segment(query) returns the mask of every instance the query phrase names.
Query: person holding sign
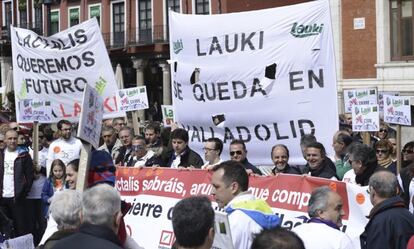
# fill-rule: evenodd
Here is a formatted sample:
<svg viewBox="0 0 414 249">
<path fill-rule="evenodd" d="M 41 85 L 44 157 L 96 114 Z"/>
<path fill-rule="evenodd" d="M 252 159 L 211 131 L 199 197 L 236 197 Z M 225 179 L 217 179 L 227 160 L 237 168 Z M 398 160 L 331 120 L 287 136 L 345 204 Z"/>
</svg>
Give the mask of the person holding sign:
<svg viewBox="0 0 414 249">
<path fill-rule="evenodd" d="M 315 142 L 308 145 L 305 150 L 307 163 L 303 171 L 304 174 L 307 174 L 315 177 L 319 177 L 333 180 L 337 180 L 336 171 L 335 165 L 333 163 L 326 155 L 326 151 L 323 145 L 319 142 Z"/>
<path fill-rule="evenodd" d="M 49 147 L 47 159 L 47 167 L 46 172 L 50 172 L 50 168 L 52 163 L 55 159 L 59 159 L 63 161 L 66 166 L 70 161 L 80 158 L 81 147 L 82 149 L 82 144 L 80 140 L 72 136 L 72 132 L 73 128 L 72 123 L 67 120 L 61 120 L 57 123 L 57 127 L 60 133 L 60 138 L 52 142 Z"/>
<path fill-rule="evenodd" d="M 295 174 L 299 174 L 301 173 L 299 169 L 295 167 L 293 167 L 288 164 L 289 158 L 289 152 L 288 148 L 284 145 L 283 144 L 279 144 L 272 147 L 271 157 L 273 162 L 275 166 L 272 170 L 272 174 L 275 175 L 279 173 Z"/>
<path fill-rule="evenodd" d="M 244 167 L 248 173 L 253 173 L 258 175 L 262 175 L 262 172 L 255 166 L 250 163 L 247 158 L 247 152 L 245 143 L 241 140 L 235 139 L 230 144 L 230 156 L 231 160 L 238 162 L 240 162 Z"/>
<path fill-rule="evenodd" d="M 223 149 L 223 142 L 218 138 L 209 138 L 204 145 L 203 150 L 204 150 L 206 163 L 204 164 L 202 168 L 205 169 L 210 170 L 216 165 L 221 164 L 222 160 L 220 157 L 221 154 Z"/>
<path fill-rule="evenodd" d="M 228 215 L 231 232 L 234 248 L 238 249 L 245 248 L 250 248 L 253 240 L 253 235 L 260 232 L 264 228 L 269 229 L 280 225 L 280 220 L 278 216 L 273 214 L 273 212 L 269 205 L 263 199 L 258 199 L 248 190 L 249 182 L 248 174 L 242 164 L 236 161 L 227 161 L 218 165 L 213 168 L 213 174 L 211 180 L 212 190 L 212 194 L 220 208 L 224 208 Z"/>
<path fill-rule="evenodd" d="M 196 152 L 189 148 L 188 143 L 189 139 L 188 132 L 181 128 L 176 128 L 171 133 L 171 141 L 173 150 L 167 153 L 167 161 L 163 163 L 168 167 L 174 168 L 183 167 L 191 167 L 200 168 L 204 164 L 202 158 Z"/>
</svg>

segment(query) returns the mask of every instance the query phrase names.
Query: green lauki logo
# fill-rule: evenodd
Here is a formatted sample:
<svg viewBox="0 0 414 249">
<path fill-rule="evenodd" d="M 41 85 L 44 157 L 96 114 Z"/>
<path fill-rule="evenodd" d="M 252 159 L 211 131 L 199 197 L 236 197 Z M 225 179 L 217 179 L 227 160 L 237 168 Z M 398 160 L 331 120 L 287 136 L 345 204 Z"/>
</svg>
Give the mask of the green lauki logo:
<svg viewBox="0 0 414 249">
<path fill-rule="evenodd" d="M 292 27 L 291 31 L 291 35 L 297 38 L 302 38 L 310 36 L 318 35 L 322 32 L 324 24 L 319 24 L 321 25 L 315 24 L 317 23 L 307 25 L 301 24 L 299 26 L 298 22 L 295 22 Z"/>
<path fill-rule="evenodd" d="M 175 42 L 173 42 L 173 49 L 175 54 L 177 54 L 183 50 L 183 43 L 181 39 L 180 39 Z"/>
</svg>

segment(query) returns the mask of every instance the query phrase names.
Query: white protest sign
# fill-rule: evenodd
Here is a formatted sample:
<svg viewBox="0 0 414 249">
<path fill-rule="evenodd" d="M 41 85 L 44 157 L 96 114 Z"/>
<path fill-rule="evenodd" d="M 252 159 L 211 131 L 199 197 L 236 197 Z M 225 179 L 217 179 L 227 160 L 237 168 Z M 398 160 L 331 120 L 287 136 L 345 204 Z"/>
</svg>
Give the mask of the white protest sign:
<svg viewBox="0 0 414 249">
<path fill-rule="evenodd" d="M 368 88 L 364 89 L 344 89 L 343 93 L 344 99 L 345 113 L 352 113 L 352 106 L 355 105 L 372 105 L 377 104 L 378 100 L 377 95 L 377 89 L 375 88 Z"/>
<path fill-rule="evenodd" d="M 175 122 L 174 121 L 174 109 L 172 105 L 161 105 L 163 121 L 164 126 L 168 127 Z"/>
<path fill-rule="evenodd" d="M 212 248 L 227 249 L 232 249 L 234 248 L 232 239 L 231 234 L 230 226 L 227 213 L 221 211 L 215 210 L 215 227 L 214 229 L 215 233 L 214 240 Z"/>
<path fill-rule="evenodd" d="M 44 123 L 56 122 L 61 119 L 66 119 L 74 122 L 78 122 L 81 109 L 82 96 L 85 85 L 89 85 L 97 90 L 104 100 L 104 117 L 108 118 L 126 115 L 119 110 L 120 102 L 117 96 L 118 88 L 116 84 L 113 71 L 99 26 L 94 18 L 49 37 L 42 37 L 29 30 L 11 27 L 13 74 L 16 104 L 23 99 L 45 99 L 51 102 L 53 114 L 53 119 Z M 17 109 L 17 122 L 22 122 L 20 118 L 19 109 Z"/>
<path fill-rule="evenodd" d="M 18 112 L 20 116 L 19 119 L 23 122 L 32 122 L 36 121 L 41 123 L 46 122 L 50 122 L 52 119 L 52 110 L 50 101 L 46 101 L 37 99 L 24 99 L 20 101 L 18 107 L 19 111 Z"/>
<path fill-rule="evenodd" d="M 370 131 L 378 131 L 379 129 L 379 110 L 378 105 L 353 105 L 352 108 L 352 130 L 356 132 L 361 131 L 359 132 Z"/>
<path fill-rule="evenodd" d="M 124 89 L 120 89 L 118 92 L 118 95 L 120 99 L 121 103 L 121 105 L 120 109 L 123 111 L 130 111 L 147 109 L 149 107 L 148 103 L 148 99 L 147 95 L 146 86 L 142 86 L 138 87 Z"/>
<path fill-rule="evenodd" d="M 229 159 L 229 144 L 234 139 L 242 139 L 246 143 L 249 161 L 254 164 L 265 165 L 271 163 L 270 148 L 276 144 L 283 143 L 289 147 L 291 163 L 302 163 L 303 159 L 299 145 L 301 136 L 305 134 L 314 134 L 318 140 L 323 143 L 330 154 L 332 136 L 338 128 L 337 98 L 335 65 L 331 22 L 328 0 L 323 0 L 276 8 L 219 15 L 187 15 L 170 12 L 170 30 L 172 86 L 174 116 L 179 125 L 189 131 L 190 147 L 202 155 L 203 142 L 210 137 L 217 137 L 224 141 L 223 159 Z"/>
<path fill-rule="evenodd" d="M 85 85 L 81 115 L 78 130 L 77 137 L 91 144 L 96 150 L 99 146 L 99 142 L 102 124 L 103 112 L 103 100 L 96 90 L 89 86 L 90 85 Z"/>
<path fill-rule="evenodd" d="M 384 121 L 388 123 L 404 125 L 411 125 L 411 112 L 410 97 L 408 96 L 398 96 L 384 95 Z"/>
<path fill-rule="evenodd" d="M 379 91 L 378 94 L 378 103 L 379 107 L 380 115 L 382 114 L 383 116 L 384 110 L 384 95 L 397 96 L 399 96 L 399 92 L 387 91 Z"/>
</svg>

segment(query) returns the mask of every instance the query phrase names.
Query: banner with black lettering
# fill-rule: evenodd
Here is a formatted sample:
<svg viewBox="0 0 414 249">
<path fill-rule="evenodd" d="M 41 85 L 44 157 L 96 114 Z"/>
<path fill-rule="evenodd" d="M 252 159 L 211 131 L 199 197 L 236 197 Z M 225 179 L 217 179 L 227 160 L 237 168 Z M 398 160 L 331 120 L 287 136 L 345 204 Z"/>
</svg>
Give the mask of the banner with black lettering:
<svg viewBox="0 0 414 249">
<path fill-rule="evenodd" d="M 333 133 L 338 129 L 336 76 L 331 21 L 328 0 L 323 0 L 271 9 L 218 15 L 189 15 L 170 12 L 170 44 L 173 101 L 176 121 L 184 128 L 189 130 L 190 144 L 195 151 L 202 152 L 202 142 L 213 136 L 221 139 L 225 142 L 224 159 L 229 158 L 227 150 L 232 139 L 241 139 L 246 142 L 249 161 L 258 165 L 271 164 L 270 150 L 273 145 L 281 143 L 289 146 L 292 163 L 302 163 L 303 159 L 299 145 L 302 134 L 314 134 L 318 141 L 322 142 L 330 154 Z"/>
<path fill-rule="evenodd" d="M 142 169 L 126 167 L 118 167 L 116 172 L 117 176 L 115 186 L 121 194 L 123 200 L 130 202 L 132 206 L 125 217 L 128 234 L 137 241 L 139 245 L 145 248 L 170 248 L 175 240 L 171 220 L 174 205 L 180 200 L 187 197 L 199 195 L 206 195 L 213 199 L 211 193 L 212 187 L 210 183 L 211 179 L 211 172 L 203 170 L 186 171 L 167 168 L 146 168 Z M 361 187 L 354 184 L 307 176 L 280 174 L 276 176 L 261 177 L 249 176 L 249 190 L 258 198 L 266 200 L 274 212 L 278 214 L 281 220 L 282 227 L 290 229 L 303 223 L 307 216 L 307 209 L 312 190 L 317 187 L 328 186 L 342 196 L 344 213 L 342 230 L 354 241 L 355 248 L 359 248 L 359 237 L 368 221 L 366 217 L 369 213 L 372 207 L 366 187 Z M 217 204 L 213 202 L 213 207 L 217 209 Z"/>
<path fill-rule="evenodd" d="M 99 26 L 94 18 L 49 37 L 42 37 L 29 30 L 13 27 L 11 29 L 13 76 L 16 106 L 17 108 L 21 100 L 40 99 L 50 101 L 52 110 L 52 119 L 39 122 L 44 123 L 54 123 L 61 119 L 66 119 L 71 121 L 78 122 L 81 111 L 83 90 L 86 83 L 95 88 L 104 101 L 104 118 L 126 116 L 119 108 L 120 104 L 117 94 L 118 90 L 113 71 Z M 22 110 L 16 108 L 17 122 L 24 122 L 19 114 Z"/>
</svg>

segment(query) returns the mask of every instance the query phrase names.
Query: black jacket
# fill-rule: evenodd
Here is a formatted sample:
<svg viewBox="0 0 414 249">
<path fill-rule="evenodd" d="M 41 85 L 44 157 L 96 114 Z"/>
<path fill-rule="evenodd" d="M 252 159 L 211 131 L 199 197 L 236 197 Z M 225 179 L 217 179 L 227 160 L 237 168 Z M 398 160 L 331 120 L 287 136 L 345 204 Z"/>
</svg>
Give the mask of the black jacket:
<svg viewBox="0 0 414 249">
<path fill-rule="evenodd" d="M 410 238 L 414 233 L 414 216 L 406 208 L 404 202 L 400 197 L 396 196 L 386 200 L 374 206 L 369 215 L 370 220 L 366 226 L 364 232 L 360 235 L 361 249 L 405 249 Z"/>
<path fill-rule="evenodd" d="M 253 173 L 260 175 L 262 175 L 262 172 L 255 166 L 250 163 L 247 159 L 247 157 L 245 160 L 241 162 L 246 170 L 250 169 L 250 171 L 251 169 Z"/>
<path fill-rule="evenodd" d="M 20 147 L 17 147 L 18 155 L 14 163 L 14 189 L 15 195 L 13 196 L 17 199 L 21 199 L 26 197 L 30 190 L 33 182 L 34 176 L 34 169 L 32 160 L 30 155 L 27 150 Z M 0 191 L 3 191 L 4 167 L 4 150 L 0 152 Z"/>
<path fill-rule="evenodd" d="M 325 157 L 325 158 L 322 162 L 320 167 L 319 168 L 315 170 L 311 169 L 308 163 L 305 166 L 302 173 L 305 174 L 311 173 L 311 176 L 329 179 L 333 177 L 335 177 L 338 179 L 339 179 L 336 174 L 336 170 L 335 166 L 331 160 L 329 158 Z"/>
<path fill-rule="evenodd" d="M 57 242 L 53 249 L 115 249 L 122 249 L 121 244 L 117 236 L 110 228 L 104 226 L 94 225 L 85 223 L 80 226 L 79 232 L 72 235 Z"/>
<path fill-rule="evenodd" d="M 201 167 L 204 163 L 202 159 L 199 154 L 187 147 L 184 152 L 181 156 L 181 158 L 179 166 L 184 167 L 194 166 L 196 168 L 201 168 Z M 172 151 L 169 151 L 163 162 L 165 162 L 160 166 L 170 167 L 175 158 L 175 155 L 174 150 L 170 150 Z"/>
<path fill-rule="evenodd" d="M 301 172 L 299 168 L 291 166 L 288 163 L 282 171 L 278 171 L 276 167 L 273 168 L 271 172 L 275 175 L 277 173 L 294 174 L 301 174 Z"/>
<path fill-rule="evenodd" d="M 63 239 L 73 234 L 74 234 L 75 231 L 71 230 L 60 230 L 62 231 L 57 231 L 50 236 L 45 242 L 43 245 L 39 245 L 36 249 L 52 249 L 56 244 L 58 242 L 62 239 Z"/>
</svg>

